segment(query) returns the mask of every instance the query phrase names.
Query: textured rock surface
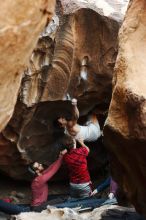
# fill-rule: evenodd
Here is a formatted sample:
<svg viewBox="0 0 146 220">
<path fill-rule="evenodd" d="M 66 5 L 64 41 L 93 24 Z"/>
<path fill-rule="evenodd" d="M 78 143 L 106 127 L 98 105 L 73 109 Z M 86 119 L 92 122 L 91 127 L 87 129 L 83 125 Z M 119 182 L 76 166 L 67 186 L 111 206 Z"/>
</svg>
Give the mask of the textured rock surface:
<svg viewBox="0 0 146 220">
<path fill-rule="evenodd" d="M 71 16 L 65 16 L 63 20 L 63 24 L 60 28 L 57 34 L 56 39 L 56 45 L 53 58 L 51 67 L 50 67 L 46 85 L 42 97 L 42 101 L 63 99 L 68 95 L 72 97 L 77 97 L 79 101 L 80 110 L 82 115 L 82 110 L 91 109 L 98 103 L 98 105 L 106 106 L 106 110 L 111 96 L 111 86 L 113 69 L 116 57 L 117 51 L 117 35 L 119 28 L 118 23 L 109 19 L 102 17 L 92 10 L 86 9 L 82 9 Z M 81 72 L 81 63 L 84 56 L 88 56 L 89 60 L 87 66 L 87 77 L 82 77 Z M 93 21 L 91 26 L 91 20 Z M 55 87 L 58 90 L 54 90 Z M 90 101 L 90 106 L 89 103 L 89 99 Z"/>
<path fill-rule="evenodd" d="M 62 18 L 62 23 L 56 35 L 55 42 L 56 42 L 53 59 L 49 69 L 47 80 L 43 94 L 41 100 L 44 101 L 51 100 L 49 101 L 58 100 L 62 100 L 66 94 L 68 86 L 69 85 L 71 72 L 73 57 L 74 42 L 72 30 L 72 23 L 73 19 L 70 15 Z"/>
<path fill-rule="evenodd" d="M 17 98 L 21 82 L 22 74 L 24 67 L 28 62 L 28 60 L 36 43 L 39 34 L 43 29 L 46 23 L 47 18 L 50 19 L 54 11 L 55 1 L 49 0 L 45 1 L 45 0 L 30 1 L 30 0 L 25 1 L 19 0 L 12 1 L 8 0 L 9 1 L 1 1 L 0 26 L 0 67 L 1 65 L 0 74 L 0 78 L 1 82 L 0 89 L 0 104 L 1 108 L 0 121 L 0 131 L 6 126 L 13 113 Z"/>
<path fill-rule="evenodd" d="M 79 214 L 75 211 L 71 209 L 67 208 L 62 209 L 58 209 L 51 207 L 41 213 L 33 213 L 35 212 L 29 213 L 23 213 L 15 217 L 16 219 L 17 220 L 33 220 L 34 218 L 37 220 L 52 220 L 50 219 L 59 220 L 72 220 L 70 219 L 79 220 L 89 220 L 87 219 L 94 220 L 111 220 L 115 219 L 120 220 L 144 220 L 142 217 L 137 214 L 133 208 L 126 208 L 118 206 L 112 205 L 105 205 L 105 206 L 98 208 L 94 209 L 92 212 L 88 213 Z"/>
<path fill-rule="evenodd" d="M 51 65 L 52 59 L 54 53 L 55 41 L 55 36 L 57 29 L 59 25 L 59 21 L 58 16 L 53 16 L 53 18 L 52 19 L 44 29 L 44 31 L 40 34 L 39 39 L 31 57 L 30 62 L 27 68 L 25 69 L 21 87 L 20 96 L 21 101 L 28 106 L 32 106 L 33 104 L 38 103 L 43 91 L 44 86 L 47 78 L 49 69 L 49 65 Z"/>
<path fill-rule="evenodd" d="M 59 138 L 59 133 L 56 134 L 56 130 L 53 126 L 53 121 L 61 111 L 69 111 L 65 108 L 69 103 L 61 101 L 59 105 L 57 100 L 62 99 L 67 99 L 67 97 L 77 97 L 81 115 L 86 115 L 90 110 L 94 110 L 100 117 L 100 122 L 102 126 L 111 98 L 111 90 L 113 69 L 115 62 L 117 51 L 117 35 L 119 28 L 118 23 L 107 18 L 102 17 L 90 9 L 82 9 L 72 15 L 62 15 L 60 11 L 58 14 L 60 20 L 60 24 L 59 28 L 52 28 L 53 32 L 51 33 L 50 29 L 46 28 L 45 32 L 41 36 L 31 58 L 29 67 L 26 70 L 21 85 L 20 98 L 21 102 L 18 100 L 13 117 L 6 128 L 2 133 L 2 143 L 4 138 L 7 143 L 7 152 L 3 150 L 3 145 L 1 145 L 2 149 L 1 158 L 5 158 L 5 163 L 0 163 L 0 169 L 4 171 L 11 176 L 18 178 L 27 178 L 25 165 L 26 159 L 37 160 L 50 164 L 56 158 L 59 151 L 58 144 L 55 140 Z M 90 169 L 98 171 L 106 161 L 105 152 L 102 148 L 101 139 L 92 148 L 89 159 Z M 82 75 L 81 68 L 81 64 L 84 56 L 88 56 L 89 60 L 87 66 L 87 79 Z M 14 155 L 12 160 L 7 157 L 8 147 L 12 148 L 12 144 L 17 154 L 15 166 L 13 162 L 15 157 Z M 27 153 L 24 159 L 24 148 Z M 48 102 L 40 102 L 39 104 L 40 99 Z M 44 34 L 48 31 L 49 36 Z M 80 119 L 82 123 L 85 120 Z M 93 21 L 92 25 L 89 21 Z M 94 160 L 94 164 L 90 162 Z M 21 158 L 23 155 L 23 161 Z"/>
<path fill-rule="evenodd" d="M 100 106 L 105 107 L 104 111 L 109 104 L 109 100 L 111 99 L 111 85 L 113 73 L 113 69 L 117 53 L 117 35 L 119 28 L 118 23 L 109 19 L 102 17 L 92 10 L 88 9 L 82 9 L 75 13 L 74 18 L 74 40 L 75 44 L 74 53 L 74 58 L 73 62 L 71 75 L 70 84 L 68 88 L 68 93 L 72 97 L 78 97 L 79 102 L 80 106 L 80 112 L 84 111 L 90 107 L 92 110 L 94 106 L 98 105 L 98 110 Z M 81 64 L 84 57 L 88 57 L 87 66 L 81 68 Z M 91 20 L 93 21 L 91 26 Z"/>
<path fill-rule="evenodd" d="M 22 86 L 19 99 L 15 108 L 15 112 L 11 120 L 0 136 L 0 170 L 16 178 L 27 178 L 25 164 L 28 158 L 44 162 L 51 163 L 56 157 L 59 150 L 58 143 L 55 137 L 59 135 L 53 126 L 53 121 L 57 116 L 59 108 L 61 112 L 70 111 L 70 102 L 56 101 L 76 96 L 79 101 L 79 108 L 81 115 L 86 115 L 90 110 L 94 110 L 97 114 L 101 113 L 101 122 L 105 118 L 104 113 L 107 112 L 111 97 L 111 92 L 113 69 L 117 53 L 117 35 L 119 27 L 117 21 L 121 21 L 123 11 L 125 10 L 127 1 L 113 3 L 113 1 L 89 1 L 85 0 L 79 1 L 73 1 L 62 0 L 62 7 L 58 14 L 60 21 L 60 27 L 53 34 L 39 39 L 36 49 L 34 51 L 22 82 Z M 113 94 L 108 117 L 104 131 L 106 143 L 111 154 L 111 158 L 112 172 L 115 179 L 125 191 L 131 202 L 135 205 L 137 210 L 146 216 L 146 193 L 145 189 L 146 181 L 145 166 L 146 168 L 145 156 L 146 134 L 146 98 L 145 63 L 146 16 L 145 15 L 146 6 L 144 0 L 132 0 L 125 20 L 119 34 L 120 46 L 113 83 Z M 1 94 L 0 99 L 1 108 L 0 123 L 0 131 L 4 128 L 10 119 L 12 115 L 17 98 L 23 73 L 22 71 L 27 63 L 40 32 L 46 23 L 47 17 L 52 15 L 55 5 L 54 1 L 25 1 L 16 0 L 12 2 L 9 1 L 1 3 L 0 26 L 0 66 L 2 67 L 0 71 L 0 78 L 1 82 L 0 89 Z M 98 162 L 93 160 L 96 154 L 101 158 L 97 147 L 89 160 L 94 164 L 98 164 Z M 81 68 L 84 58 L 88 58 L 85 66 Z M 108 4 L 109 10 L 101 7 L 101 2 L 103 7 Z M 62 8 L 66 15 L 61 14 Z M 24 148 L 27 154 L 23 153 Z M 117 9 L 113 11 L 113 6 Z"/>
<path fill-rule="evenodd" d="M 127 10 L 127 5 L 129 1 L 130 0 L 124 0 L 120 1 L 120 0 L 115 1 L 111 0 L 71 0 L 73 1 L 67 0 L 61 0 L 64 12 L 64 13 L 68 14 L 72 13 L 81 8 L 87 8 L 91 9 L 95 11 L 99 14 L 103 16 L 106 16 L 117 21 L 122 21 L 125 14 L 126 8 Z"/>
<path fill-rule="evenodd" d="M 114 177 L 121 187 L 125 190 L 128 197 L 135 206 L 137 210 L 146 216 L 146 192 L 145 188 L 146 182 L 146 152 L 145 148 L 146 144 L 146 82 L 145 78 L 146 76 L 145 57 L 146 47 L 145 43 L 146 35 L 146 17 L 145 13 L 146 7 L 145 1 L 132 0 L 131 4 L 119 34 L 119 45 L 120 47 L 115 69 L 114 82 L 113 94 L 109 111 L 108 119 L 104 130 L 106 143 L 111 153 L 112 159 L 112 168 Z"/>
<path fill-rule="evenodd" d="M 86 9 L 82 9 L 72 15 L 65 15 L 59 14 L 60 21 L 60 25 L 54 39 L 50 36 L 41 38 L 38 43 L 31 61 L 31 67 L 27 70 L 23 81 L 21 97 L 22 101 L 28 106 L 38 102 L 40 98 L 40 96 L 42 101 L 50 101 L 64 99 L 68 96 L 74 97 L 75 95 L 79 100 L 81 115 L 83 110 L 87 109 L 86 113 L 97 104 L 103 106 L 107 109 L 111 95 L 111 88 L 112 74 L 117 52 L 117 35 L 119 28 L 118 23 L 107 18 L 102 17 L 92 10 Z M 81 72 L 81 63 L 84 56 L 88 56 L 89 60 L 87 68 L 87 79 L 83 78 Z M 45 59 L 44 59 L 48 53 L 53 54 L 47 63 L 43 63 Z M 90 99 L 90 105 L 87 103 Z M 91 20 L 93 21 L 91 26 Z M 43 93 L 41 97 L 41 91 Z"/>
</svg>

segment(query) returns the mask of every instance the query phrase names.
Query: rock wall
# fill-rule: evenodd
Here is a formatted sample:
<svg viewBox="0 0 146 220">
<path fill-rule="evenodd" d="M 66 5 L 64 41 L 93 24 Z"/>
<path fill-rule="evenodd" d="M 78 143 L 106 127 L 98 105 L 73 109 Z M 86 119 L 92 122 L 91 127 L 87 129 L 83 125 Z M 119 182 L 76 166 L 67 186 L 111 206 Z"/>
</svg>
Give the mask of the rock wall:
<svg viewBox="0 0 146 220">
<path fill-rule="evenodd" d="M 8 125 L 1 134 L 0 141 L 1 152 L 0 157 L 0 170 L 6 174 L 16 179 L 23 179 L 27 180 L 31 177 L 28 172 L 27 168 L 27 164 L 33 161 L 38 161 L 47 165 L 49 165 L 56 160 L 59 154 L 60 150 L 61 142 L 64 135 L 63 131 L 54 123 L 59 114 L 64 115 L 72 113 L 72 106 L 70 101 L 46 101 L 38 104 L 32 107 L 28 108 L 20 102 L 17 103 L 14 114 Z M 102 143 L 101 139 L 95 142 L 88 144 L 91 147 L 91 151 L 88 160 L 89 164 L 89 168 L 95 175 L 93 176 L 98 176 L 101 171 L 101 168 L 104 168 L 107 163 L 107 155 Z M 61 180 L 66 179 L 66 174 L 62 175 L 67 172 L 64 165 L 55 178 Z"/>
<path fill-rule="evenodd" d="M 66 16 L 62 18 L 62 23 L 56 35 L 55 40 L 56 44 L 55 46 L 53 59 L 49 69 L 49 71 L 46 84 L 41 99 L 41 101 L 45 101 L 50 100 L 50 101 L 57 100 L 62 100 L 66 94 L 66 93 L 70 79 L 72 64 L 73 57 L 74 43 L 73 35 L 72 30 L 72 23 L 73 17 L 71 16 Z M 53 89 L 56 88 L 58 89 Z"/>
<path fill-rule="evenodd" d="M 146 72 L 145 62 L 146 44 L 145 46 L 146 32 L 146 15 L 145 17 L 146 6 L 145 1 L 132 0 L 130 4 L 129 8 L 122 26 L 119 33 L 119 51 L 116 63 L 113 84 L 113 92 L 108 117 L 104 131 L 106 144 L 111 154 L 111 159 L 113 176 L 119 184 L 125 191 L 130 200 L 135 206 L 137 210 L 146 216 L 146 193 L 145 189 L 146 181 L 146 161 L 145 157 L 146 135 L 146 89 L 145 70 Z"/>
<path fill-rule="evenodd" d="M 40 60 L 33 61 L 34 55 L 32 61 L 34 69 L 26 71 L 28 75 L 23 79 L 26 84 L 24 88 L 22 84 L 22 95 L 21 93 L 22 100 L 28 107 L 35 103 L 39 102 L 39 98 L 42 101 L 52 101 L 76 96 L 79 100 L 80 109 L 81 111 L 81 115 L 85 107 L 89 108 L 87 103 L 90 99 L 91 110 L 96 103 L 108 106 L 111 95 L 111 88 L 112 74 L 117 52 L 117 34 L 119 29 L 119 25 L 117 22 L 99 15 L 91 9 L 81 9 L 80 10 L 71 15 L 64 15 L 57 11 L 58 13 L 60 25 L 53 39 L 48 35 L 48 41 L 43 38 L 39 38 L 42 43 L 41 46 L 39 41 L 34 53 L 35 55 L 36 51 L 41 60 L 48 46 L 48 52 L 51 51 L 51 62 L 42 66 L 38 61 Z M 89 60 L 87 67 L 87 80 L 82 75 L 82 60 L 84 56 L 88 56 Z M 40 97 L 40 91 L 42 87 L 42 97 Z M 31 86 L 29 89 L 28 81 Z M 27 96 L 26 100 L 23 99 Z M 92 25 L 90 24 L 92 19 Z M 31 74 L 28 72 L 31 71 Z"/>
<path fill-rule="evenodd" d="M 58 144 L 60 135 L 54 126 L 53 122 L 61 112 L 71 112 L 71 106 L 69 101 L 56 101 L 62 99 L 66 100 L 70 97 L 77 97 L 80 115 L 86 115 L 89 111 L 93 110 L 98 114 L 101 125 L 102 126 L 106 116 L 111 97 L 112 74 L 117 52 L 117 36 L 119 28 L 119 24 L 115 21 L 103 17 L 90 9 L 81 9 L 71 15 L 64 15 L 56 8 L 57 14 L 54 19 L 59 17 L 59 25 L 52 20 L 41 35 L 31 57 L 30 62 L 23 75 L 20 92 L 13 116 L 6 128 L 2 131 L 1 144 L 1 157 L 3 162 L 0 165 L 0 169 L 9 175 L 17 179 L 28 178 L 27 173 L 26 164 L 30 160 L 36 160 L 48 164 L 55 160 L 59 152 Z M 96 172 L 106 163 L 107 158 L 101 140 L 93 144 L 97 147 L 92 147 L 89 159 L 90 168 Z M 82 64 L 84 57 L 88 57 L 88 62 L 86 67 L 87 71 L 87 79 L 84 78 L 83 68 Z M 9 148 L 14 150 L 13 154 L 6 155 Z M 85 120 L 81 118 L 80 122 L 83 123 Z M 90 162 L 94 160 L 94 164 Z M 5 140 L 5 146 L 3 143 Z"/>
<path fill-rule="evenodd" d="M 62 133 L 59 134 L 53 123 L 58 115 L 58 110 L 64 114 L 71 111 L 71 105 L 70 101 L 63 101 L 75 96 L 78 100 L 79 108 L 81 116 L 85 116 L 90 110 L 94 111 L 101 116 L 101 124 L 103 124 L 110 103 L 108 118 L 106 121 L 104 131 L 104 139 L 111 156 L 111 167 L 113 176 L 121 188 L 126 192 L 127 196 L 139 212 L 146 216 L 146 194 L 145 190 L 146 180 L 145 169 L 146 165 L 145 160 L 146 128 L 146 98 L 145 63 L 146 16 L 145 15 L 146 5 L 144 0 L 132 0 L 119 34 L 119 50 L 113 79 L 113 70 L 117 54 L 117 36 L 123 12 L 128 1 L 124 0 L 121 4 L 108 0 L 103 2 L 102 8 L 98 1 L 71 1 L 67 8 L 69 1 L 62 0 L 62 7 L 59 2 L 60 9 L 55 9 L 60 20 L 59 27 L 48 34 L 49 35 L 40 34 L 47 22 L 48 24 L 54 12 L 55 6 L 55 1 L 44 0 L 34 1 L 27 0 L 27 1 L 16 0 L 12 2 L 9 1 L 1 3 L 0 26 L 0 67 L 0 77 L 1 81 L 0 90 L 0 102 L 1 106 L 0 125 L 1 134 L 0 135 L 0 170 L 17 179 L 27 178 L 26 164 L 29 160 L 37 160 L 49 164 L 56 159 L 59 149 L 57 141 Z M 92 155 L 89 159 L 93 164 L 97 164 L 98 168 L 103 165 L 99 160 L 104 159 L 105 153 L 101 158 L 102 150 L 103 147 L 99 140 L 95 145 L 100 145 L 92 151 Z M 95 155 L 99 155 L 98 160 L 93 162 Z M 103 6 L 108 5 L 110 10 L 105 9 Z M 113 84 L 113 95 L 112 92 L 112 82 Z M 30 64 L 28 61 L 30 57 Z"/>
<path fill-rule="evenodd" d="M 55 0 L 51 1 L 51 0 L 44 1 L 44 0 L 31 1 L 29 0 L 25 1 L 19 0 L 12 1 L 8 0 L 8 1 L 1 1 L 0 26 L 0 67 L 1 65 L 0 74 L 1 83 L 0 88 L 0 104 L 1 108 L 0 121 L 0 130 L 2 130 L 7 124 L 13 113 L 14 109 L 17 99 L 22 77 L 22 74 L 25 66 L 28 62 L 28 60 L 37 41 L 40 31 L 42 31 L 46 23 L 47 19 L 49 20 L 54 12 Z"/>
<path fill-rule="evenodd" d="M 129 2 L 129 0 L 116 1 L 110 0 L 96 1 L 98 0 L 61 0 L 63 10 L 65 14 L 70 14 L 80 9 L 81 8 L 86 8 L 94 10 L 97 13 L 101 15 L 109 18 L 116 21 L 120 22 L 123 20 L 127 6 Z"/>
<path fill-rule="evenodd" d="M 36 46 L 31 56 L 28 67 L 25 69 L 21 85 L 20 98 L 20 99 L 25 105 L 29 107 L 35 104 L 36 103 L 38 103 L 42 95 L 48 74 L 49 68 L 51 64 L 55 46 L 55 36 L 57 29 L 59 25 L 59 21 L 58 16 L 53 16 L 51 21 L 47 24 L 43 31 L 40 35 Z"/>
<path fill-rule="evenodd" d="M 86 109 L 89 110 L 89 108 L 92 109 L 97 105 L 99 107 L 95 109 L 100 109 L 100 107 L 105 110 L 108 108 L 111 97 L 111 90 L 113 71 L 114 66 L 117 53 L 117 37 L 119 26 L 117 22 L 101 16 L 92 10 L 90 9 L 81 9 L 74 14 L 74 24 L 73 29 L 75 46 L 74 49 L 74 59 L 73 61 L 70 82 L 67 92 L 72 97 L 77 97 L 79 101 L 80 109 L 81 114 L 87 113 Z M 87 63 L 83 67 L 84 57 L 88 59 Z"/>
<path fill-rule="evenodd" d="M 55 1 L 28 1 L 14 0 L 1 3 L 0 26 L 0 77 L 1 81 L 0 90 L 0 102 L 1 106 L 0 125 L 0 170 L 16 179 L 29 178 L 26 168 L 27 160 L 36 160 L 49 164 L 56 159 L 59 152 L 59 141 L 63 134 L 54 126 L 54 121 L 58 115 L 58 108 L 63 115 L 71 111 L 71 101 L 58 101 L 74 97 L 78 99 L 80 114 L 84 116 L 91 111 L 95 111 L 103 123 L 110 103 L 109 113 L 104 127 L 104 139 L 111 156 L 111 164 L 112 174 L 115 179 L 139 212 L 146 216 L 146 193 L 145 189 L 146 181 L 145 167 L 146 123 L 146 96 L 145 63 L 146 16 L 145 15 L 146 5 L 144 0 L 132 0 L 119 34 L 119 50 L 113 79 L 113 70 L 117 53 L 117 36 L 122 16 L 127 4 L 126 0 L 121 4 L 105 1 L 103 5 L 108 5 L 110 10 L 103 8 L 96 1 L 73 1 L 69 2 L 62 0 L 62 7 L 59 2 L 56 11 L 60 21 L 59 25 L 50 32 L 46 27 L 47 36 L 43 33 L 39 38 L 39 34 L 47 23 L 51 26 L 49 22 L 54 12 L 55 6 Z M 106 163 L 106 154 L 100 140 L 91 146 L 91 155 L 89 159 L 90 169 L 97 171 Z M 112 92 L 112 82 L 113 84 L 113 95 Z M 85 121 L 81 118 L 80 122 Z M 97 164 L 96 168 L 93 164 Z"/>
</svg>

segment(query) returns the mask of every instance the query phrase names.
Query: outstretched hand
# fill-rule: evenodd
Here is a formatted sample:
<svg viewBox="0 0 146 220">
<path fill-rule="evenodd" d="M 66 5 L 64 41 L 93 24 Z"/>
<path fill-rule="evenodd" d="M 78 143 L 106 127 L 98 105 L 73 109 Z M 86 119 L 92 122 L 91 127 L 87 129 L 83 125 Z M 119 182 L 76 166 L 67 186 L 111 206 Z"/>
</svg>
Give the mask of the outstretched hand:
<svg viewBox="0 0 146 220">
<path fill-rule="evenodd" d="M 96 189 L 92 191 L 91 196 L 93 196 L 98 193 L 97 189 Z"/>
<path fill-rule="evenodd" d="M 67 153 L 67 149 L 63 149 L 65 150 L 60 151 L 59 157 L 65 155 Z"/>
<path fill-rule="evenodd" d="M 77 103 L 77 99 L 73 98 L 72 101 L 72 105 L 75 105 L 76 107 Z"/>
<path fill-rule="evenodd" d="M 109 199 L 113 199 L 115 197 L 113 193 L 109 193 L 108 197 Z"/>
</svg>

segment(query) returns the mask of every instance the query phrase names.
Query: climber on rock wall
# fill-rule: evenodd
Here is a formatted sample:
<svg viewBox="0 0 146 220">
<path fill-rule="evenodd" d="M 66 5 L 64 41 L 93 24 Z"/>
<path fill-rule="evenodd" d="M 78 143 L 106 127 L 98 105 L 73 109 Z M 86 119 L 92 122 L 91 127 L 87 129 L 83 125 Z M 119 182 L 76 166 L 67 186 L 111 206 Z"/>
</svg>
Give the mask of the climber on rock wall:
<svg viewBox="0 0 146 220">
<path fill-rule="evenodd" d="M 73 111 L 74 111 L 73 116 L 71 115 L 64 117 L 65 116 L 61 116 L 58 118 L 58 122 L 60 126 L 61 127 L 65 128 L 65 133 L 70 135 L 77 140 L 79 139 L 83 139 L 83 141 L 87 141 L 90 142 L 95 141 L 101 136 L 101 132 L 99 123 L 97 118 L 95 114 L 92 114 L 89 119 L 86 123 L 85 125 L 81 125 L 77 124 L 77 121 L 79 117 L 79 112 L 77 106 L 77 101 L 76 99 L 72 99 Z"/>
</svg>

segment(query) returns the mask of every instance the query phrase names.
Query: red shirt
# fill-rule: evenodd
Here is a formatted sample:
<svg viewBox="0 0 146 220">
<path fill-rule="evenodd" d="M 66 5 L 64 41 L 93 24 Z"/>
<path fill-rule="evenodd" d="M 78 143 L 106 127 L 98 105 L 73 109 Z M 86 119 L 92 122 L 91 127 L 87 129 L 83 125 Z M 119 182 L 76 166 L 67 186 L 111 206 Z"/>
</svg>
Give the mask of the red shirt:
<svg viewBox="0 0 146 220">
<path fill-rule="evenodd" d="M 48 186 L 47 181 L 52 178 L 55 173 L 57 172 L 60 167 L 61 166 L 63 157 L 61 157 L 52 164 L 44 171 L 43 172 L 41 176 L 36 176 L 32 182 L 31 186 L 32 192 L 32 199 L 31 206 L 38 206 L 47 201 L 48 195 Z"/>
<path fill-rule="evenodd" d="M 77 184 L 90 182 L 90 176 L 88 170 L 86 157 L 87 157 L 89 153 L 86 147 L 82 146 L 82 147 L 74 149 L 72 149 L 67 153 L 64 156 L 64 160 L 66 165 L 67 165 L 69 172 L 69 174 L 70 182 L 73 183 Z"/>
</svg>

